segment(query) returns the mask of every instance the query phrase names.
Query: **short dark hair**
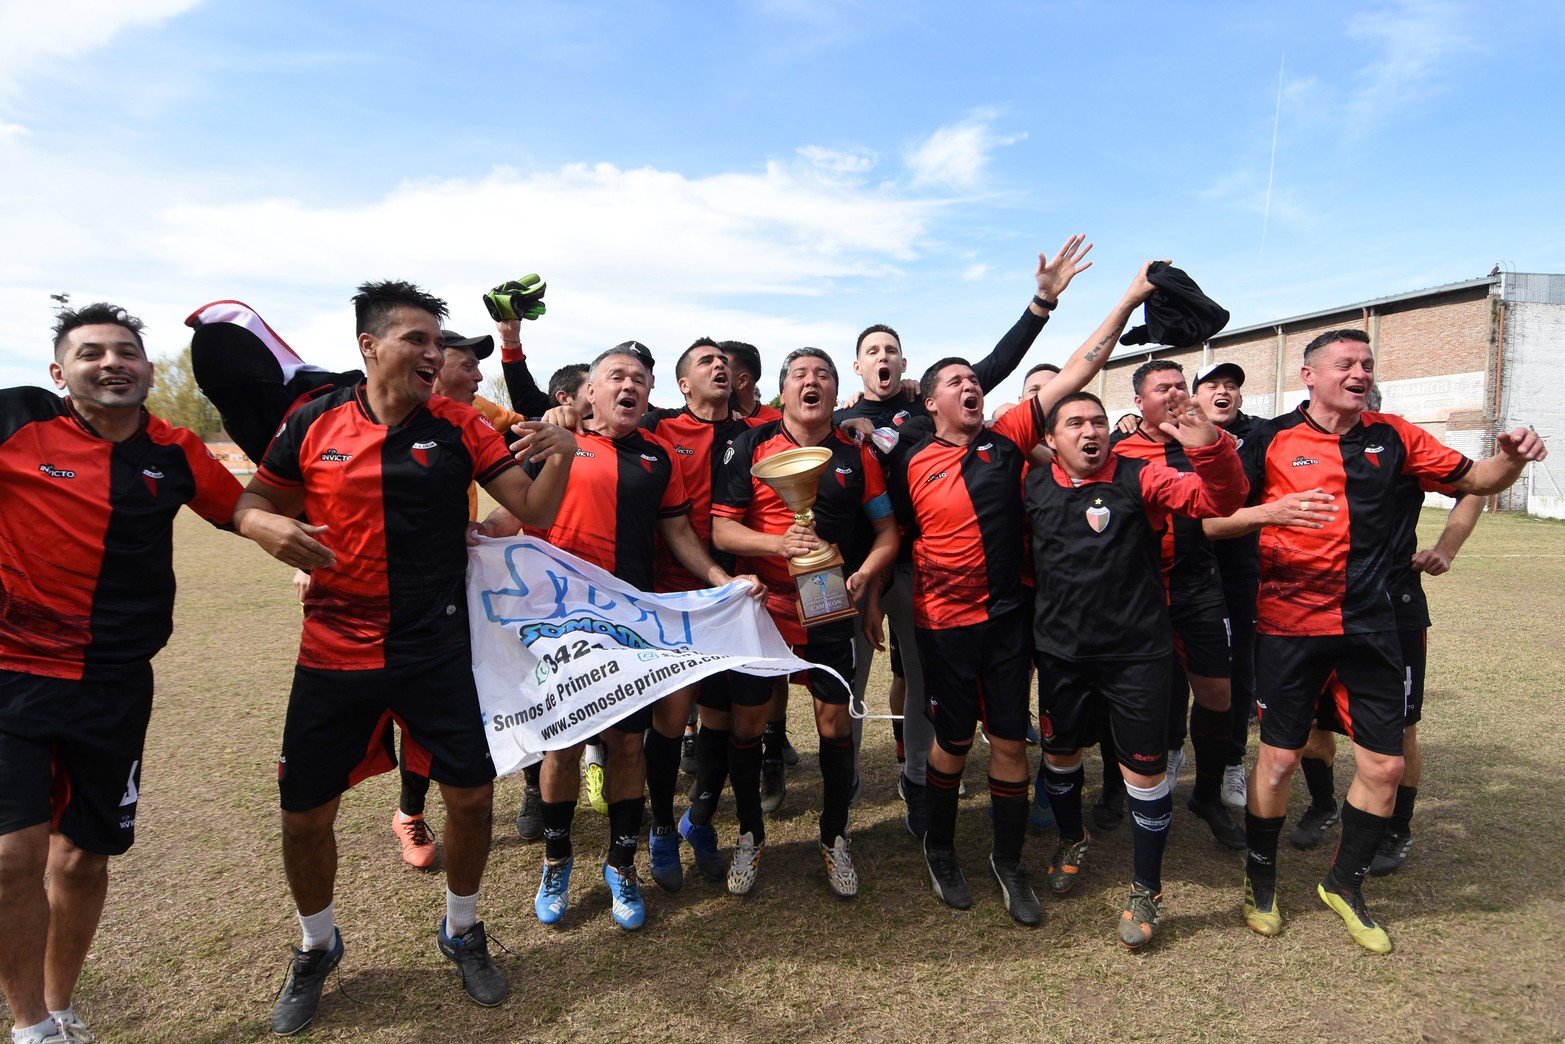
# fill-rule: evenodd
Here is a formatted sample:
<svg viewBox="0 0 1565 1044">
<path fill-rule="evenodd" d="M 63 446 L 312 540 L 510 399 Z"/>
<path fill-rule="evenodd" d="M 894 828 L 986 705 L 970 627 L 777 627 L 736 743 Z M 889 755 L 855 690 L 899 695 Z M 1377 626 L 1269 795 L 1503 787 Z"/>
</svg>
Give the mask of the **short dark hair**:
<svg viewBox="0 0 1565 1044">
<path fill-rule="evenodd" d="M 1169 370 L 1178 371 L 1183 376 L 1182 366 L 1171 360 L 1149 360 L 1138 367 L 1132 374 L 1133 393 L 1139 395 L 1147 377 L 1154 373 Z"/>
<path fill-rule="evenodd" d="M 970 368 L 970 363 L 965 358 L 955 356 L 942 358 L 926 369 L 919 382 L 919 396 L 921 400 L 926 400 L 933 395 L 940 371 L 950 366 L 959 364 Z"/>
<path fill-rule="evenodd" d="M 820 348 L 806 346 L 791 351 L 785 358 L 779 374 L 779 390 L 785 382 L 792 363 L 801 358 L 816 358 L 825 362 L 834 382 L 841 383 L 836 366 L 830 355 Z"/>
<path fill-rule="evenodd" d="M 574 398 L 588 374 L 589 368 L 588 363 L 572 363 L 559 368 L 550 377 L 547 391 L 551 400 L 557 401 L 558 393 L 564 392 L 567 397 Z"/>
<path fill-rule="evenodd" d="M 63 345 L 70 332 L 82 326 L 107 324 L 120 326 L 132 334 L 145 355 L 145 347 L 142 335 L 145 326 L 140 319 L 131 315 L 122 307 L 106 302 L 95 302 L 74 310 L 67 308 L 57 312 L 52 330 L 54 336 L 53 345 L 56 362 L 61 358 Z"/>
<path fill-rule="evenodd" d="M 699 337 L 679 356 L 675 366 L 675 380 L 684 378 L 691 363 L 691 356 L 699 349 L 708 347 L 717 349 L 721 352 L 722 348 L 715 340 L 709 337 Z"/>
<path fill-rule="evenodd" d="M 1303 353 L 1303 358 L 1306 364 L 1313 353 L 1337 341 L 1346 341 L 1367 344 L 1371 343 L 1368 334 L 1357 328 L 1343 328 L 1326 331 L 1312 339 L 1305 347 Z"/>
<path fill-rule="evenodd" d="M 759 351 L 753 344 L 735 340 L 726 340 L 718 343 L 718 347 L 729 357 L 731 367 L 748 374 L 753 383 L 758 383 L 762 375 L 762 369 Z"/>
<path fill-rule="evenodd" d="M 856 342 L 855 353 L 856 358 L 861 349 L 863 341 L 870 335 L 876 333 L 886 333 L 896 340 L 900 351 L 901 343 L 899 334 L 892 328 L 884 324 L 875 324 L 868 327 L 860 333 Z"/>
<path fill-rule="evenodd" d="M 1063 407 L 1076 402 L 1090 402 L 1096 405 L 1100 410 L 1104 409 L 1102 401 L 1094 394 L 1084 391 L 1078 391 L 1062 397 L 1048 412 L 1045 418 L 1044 428 L 1045 432 L 1050 433 L 1054 431 L 1060 411 Z"/>
<path fill-rule="evenodd" d="M 1039 363 L 1030 368 L 1024 375 L 1024 385 L 1035 374 L 1039 372 L 1050 372 L 1057 375 L 1061 372 L 1060 366 L 1048 363 Z"/>
<path fill-rule="evenodd" d="M 388 280 L 362 283 L 352 301 L 355 310 L 356 334 L 369 333 L 378 336 L 383 333 L 393 311 L 401 306 L 425 311 L 440 321 L 448 317 L 449 312 L 446 302 L 432 295 L 411 282 Z"/>
</svg>

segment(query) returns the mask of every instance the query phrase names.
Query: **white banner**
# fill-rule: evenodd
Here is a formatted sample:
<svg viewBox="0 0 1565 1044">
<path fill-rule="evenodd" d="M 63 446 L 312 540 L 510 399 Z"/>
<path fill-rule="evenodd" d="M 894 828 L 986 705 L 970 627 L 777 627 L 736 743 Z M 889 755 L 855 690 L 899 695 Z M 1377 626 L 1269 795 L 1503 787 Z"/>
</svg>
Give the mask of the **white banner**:
<svg viewBox="0 0 1565 1044">
<path fill-rule="evenodd" d="M 541 540 L 519 537 L 506 540 L 484 540 L 469 550 L 468 593 L 474 674 L 495 769 L 501 777 L 540 759 L 546 750 L 572 746 L 675 690 L 725 669 L 772 677 L 813 667 L 793 654 L 761 604 L 750 597 L 745 582 L 699 591 L 663 594 L 643 593 L 603 570 Z"/>
</svg>

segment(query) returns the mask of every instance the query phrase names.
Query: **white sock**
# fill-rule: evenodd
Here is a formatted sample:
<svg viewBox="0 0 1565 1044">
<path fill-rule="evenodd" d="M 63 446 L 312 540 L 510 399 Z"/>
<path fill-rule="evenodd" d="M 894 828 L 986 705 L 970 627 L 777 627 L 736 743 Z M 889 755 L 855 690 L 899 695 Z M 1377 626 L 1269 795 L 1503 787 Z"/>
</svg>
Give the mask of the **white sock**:
<svg viewBox="0 0 1565 1044">
<path fill-rule="evenodd" d="M 457 896 L 448 889 L 446 893 L 446 928 L 447 936 L 453 938 L 467 932 L 477 921 L 477 913 L 478 891 L 469 896 Z"/>
<path fill-rule="evenodd" d="M 605 764 L 606 756 L 605 748 L 600 744 L 585 744 L 583 757 L 584 765 L 591 765 L 596 764 L 601 766 Z"/>
<path fill-rule="evenodd" d="M 306 950 L 318 949 L 323 950 L 328 949 L 333 945 L 335 938 L 335 928 L 333 904 L 329 903 L 323 910 L 311 915 L 298 914 L 298 918 L 303 931 L 303 938 L 301 949 Z"/>
<path fill-rule="evenodd" d="M 15 1027 L 12 1031 L 12 1038 L 13 1044 L 30 1044 L 34 1041 L 40 1041 L 50 1034 L 56 1034 L 60 1031 L 52 1015 L 39 1024 L 27 1027 Z"/>
<path fill-rule="evenodd" d="M 73 1004 L 60 1011 L 50 1010 L 50 1016 L 61 1022 L 70 1021 L 80 1022 L 81 1021 L 74 1011 Z"/>
</svg>

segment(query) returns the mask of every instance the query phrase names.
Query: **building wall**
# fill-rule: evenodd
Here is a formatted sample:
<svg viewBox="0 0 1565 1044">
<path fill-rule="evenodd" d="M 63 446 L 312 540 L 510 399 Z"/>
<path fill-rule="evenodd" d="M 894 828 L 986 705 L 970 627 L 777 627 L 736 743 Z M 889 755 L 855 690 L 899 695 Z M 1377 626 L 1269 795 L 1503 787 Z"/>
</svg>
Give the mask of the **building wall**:
<svg viewBox="0 0 1565 1044">
<path fill-rule="evenodd" d="M 1542 284 L 1534 292 L 1506 305 L 1504 337 L 1505 351 L 1502 365 L 1501 430 L 1532 425 L 1542 436 L 1552 455 L 1542 462 L 1532 463 L 1511 493 L 1500 498 L 1500 505 L 1552 518 L 1565 518 L 1565 277 L 1554 277 L 1553 286 Z"/>
</svg>

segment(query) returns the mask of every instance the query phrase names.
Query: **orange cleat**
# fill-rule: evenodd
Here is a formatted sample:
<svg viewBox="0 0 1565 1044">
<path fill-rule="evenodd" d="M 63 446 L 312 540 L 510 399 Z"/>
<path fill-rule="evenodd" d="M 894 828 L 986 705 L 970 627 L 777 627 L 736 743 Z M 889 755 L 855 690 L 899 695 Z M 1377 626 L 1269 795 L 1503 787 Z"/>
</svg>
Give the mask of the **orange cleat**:
<svg viewBox="0 0 1565 1044">
<path fill-rule="evenodd" d="M 392 829 L 400 843 L 403 862 L 421 871 L 433 869 L 438 853 L 438 847 L 433 833 L 421 815 L 408 817 L 399 810 L 393 814 Z"/>
</svg>

